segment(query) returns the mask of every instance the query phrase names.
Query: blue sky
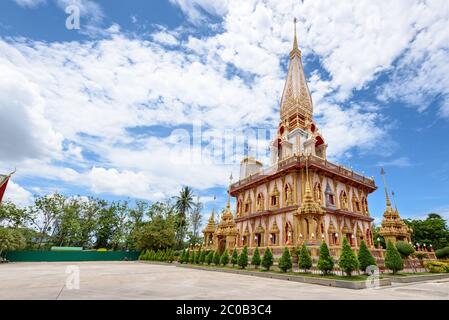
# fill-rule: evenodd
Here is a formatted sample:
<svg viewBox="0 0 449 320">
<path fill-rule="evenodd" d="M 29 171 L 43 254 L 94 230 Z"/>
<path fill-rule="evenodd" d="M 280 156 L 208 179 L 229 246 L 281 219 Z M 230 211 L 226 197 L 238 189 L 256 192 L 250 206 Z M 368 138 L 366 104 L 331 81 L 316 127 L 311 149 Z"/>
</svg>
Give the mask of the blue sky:
<svg viewBox="0 0 449 320">
<path fill-rule="evenodd" d="M 218 209 L 224 205 L 229 172 L 238 178 L 238 163 L 242 154 L 237 154 L 234 162 L 222 163 L 220 153 L 195 161 L 199 148 L 227 149 L 219 144 L 223 135 L 239 136 L 239 130 L 252 129 L 274 130 L 278 122 L 279 102 L 292 41 L 293 17 L 299 17 L 298 32 L 306 71 L 315 106 L 315 116 L 329 147 L 329 155 L 332 160 L 374 177 L 380 188 L 369 199 L 371 214 L 379 221 L 384 209 L 384 197 L 379 166 L 385 166 L 390 189 L 395 191 L 400 212 L 404 218 L 425 216 L 428 212 L 437 212 L 449 218 L 449 61 L 449 4 L 445 1 L 347 1 L 336 4 L 331 1 L 248 1 L 172 0 L 168 1 L 6 0 L 0 4 L 0 118 L 2 140 L 0 144 L 0 172 L 18 169 L 6 196 L 24 206 L 30 202 L 33 194 L 44 194 L 57 191 L 67 194 L 93 195 L 109 199 L 144 199 L 155 201 L 175 195 L 182 185 L 190 185 L 206 204 L 205 217 L 213 205 Z M 66 7 L 73 4 L 80 9 L 80 30 L 66 29 Z M 184 138 L 200 122 L 204 139 L 189 152 L 190 144 Z M 258 154 L 266 165 L 268 160 L 263 144 Z M 173 149 L 181 152 L 173 157 Z"/>
</svg>

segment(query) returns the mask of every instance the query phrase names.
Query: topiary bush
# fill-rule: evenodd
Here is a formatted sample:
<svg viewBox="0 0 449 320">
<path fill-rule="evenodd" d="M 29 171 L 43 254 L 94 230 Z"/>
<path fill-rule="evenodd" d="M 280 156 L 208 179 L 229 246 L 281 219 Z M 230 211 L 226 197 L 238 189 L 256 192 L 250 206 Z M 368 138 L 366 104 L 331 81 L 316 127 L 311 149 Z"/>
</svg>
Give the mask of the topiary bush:
<svg viewBox="0 0 449 320">
<path fill-rule="evenodd" d="M 238 266 L 243 269 L 245 269 L 247 267 L 248 263 L 248 256 L 247 247 L 245 246 L 242 251 L 239 257 L 238 262 Z"/>
<path fill-rule="evenodd" d="M 185 264 L 189 263 L 190 259 L 190 252 L 191 251 L 187 250 L 184 258 L 184 263 L 187 263 Z"/>
<path fill-rule="evenodd" d="M 292 269 L 292 262 L 290 252 L 288 248 L 285 248 L 283 253 L 279 261 L 278 266 L 279 264 L 279 268 L 282 272 L 286 272 L 291 269 Z"/>
<path fill-rule="evenodd" d="M 213 263 L 217 266 L 221 265 L 220 264 L 221 255 L 219 254 L 218 249 L 214 254 L 213 259 Z"/>
<path fill-rule="evenodd" d="M 261 264 L 267 271 L 272 267 L 273 263 L 273 255 L 270 249 L 270 248 L 267 247 L 264 253 Z"/>
<path fill-rule="evenodd" d="M 259 249 L 257 246 L 256 249 L 255 249 L 252 257 L 251 264 L 255 266 L 256 270 L 260 265 L 261 263 L 261 259 Z"/>
<path fill-rule="evenodd" d="M 396 248 L 401 255 L 402 258 L 407 258 L 412 254 L 415 252 L 415 251 L 412 245 L 404 241 L 397 241 L 395 245 L 396 247 Z"/>
<path fill-rule="evenodd" d="M 205 261 L 208 264 L 206 265 L 210 265 L 212 263 L 214 255 L 214 251 L 212 249 L 207 255 Z"/>
<path fill-rule="evenodd" d="M 404 264 L 400 254 L 396 248 L 390 240 L 389 240 L 387 244 L 385 259 L 385 267 L 388 269 L 392 270 L 393 274 L 395 274 L 399 271 L 404 269 Z"/>
<path fill-rule="evenodd" d="M 356 256 L 349 243 L 347 239 L 348 238 L 343 238 L 343 244 L 341 253 L 338 264 L 341 269 L 345 272 L 347 276 L 351 276 L 353 271 L 357 271 L 359 267 L 359 263 Z"/>
<path fill-rule="evenodd" d="M 323 241 L 320 247 L 319 259 L 318 260 L 317 266 L 320 271 L 325 275 L 329 274 L 333 269 L 334 265 L 334 261 L 332 257 L 329 252 L 328 246 L 327 246 L 326 242 Z"/>
<path fill-rule="evenodd" d="M 236 249 L 234 248 L 231 259 L 231 263 L 234 268 L 238 263 L 238 253 Z"/>
<path fill-rule="evenodd" d="M 438 259 L 445 259 L 449 258 L 449 247 L 444 247 L 446 248 L 439 249 L 435 251 L 435 254 Z"/>
<path fill-rule="evenodd" d="M 299 249 L 298 260 L 298 268 L 304 270 L 304 272 L 307 272 L 312 266 L 312 259 L 308 249 L 307 248 L 305 244 L 304 243 L 301 247 L 300 251 Z"/>
<path fill-rule="evenodd" d="M 377 266 L 376 261 L 375 259 L 368 248 L 364 240 L 362 240 L 360 246 L 358 254 L 358 259 L 360 270 L 361 270 L 366 273 L 367 268 L 370 266 Z"/>
<path fill-rule="evenodd" d="M 201 247 L 197 253 L 196 252 L 195 259 L 195 264 L 200 264 L 200 259 L 201 255 L 202 251 L 201 253 Z"/>
<path fill-rule="evenodd" d="M 200 265 L 201 264 L 204 264 L 206 259 L 206 257 L 208 253 L 206 250 L 202 250 L 201 253 L 199 260 Z"/>
<path fill-rule="evenodd" d="M 226 266 L 228 265 L 229 261 L 229 257 L 228 250 L 225 249 L 221 257 L 220 261 L 221 265 Z"/>
<path fill-rule="evenodd" d="M 192 252 L 189 259 L 190 264 L 194 264 L 195 263 L 196 255 L 195 251 L 192 251 Z"/>
</svg>

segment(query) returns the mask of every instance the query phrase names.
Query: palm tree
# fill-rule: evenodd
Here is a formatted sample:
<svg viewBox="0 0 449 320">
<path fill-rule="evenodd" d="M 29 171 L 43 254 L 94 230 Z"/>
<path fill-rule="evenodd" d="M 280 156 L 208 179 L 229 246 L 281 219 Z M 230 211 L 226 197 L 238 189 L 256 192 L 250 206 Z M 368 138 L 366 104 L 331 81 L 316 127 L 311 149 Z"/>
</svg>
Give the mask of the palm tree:
<svg viewBox="0 0 449 320">
<path fill-rule="evenodd" d="M 182 246 L 182 243 L 184 239 L 186 230 L 186 217 L 187 213 L 191 210 L 194 204 L 193 199 L 193 192 L 191 188 L 186 186 L 181 189 L 179 196 L 175 197 L 176 201 L 175 206 L 178 212 L 178 232 L 177 236 L 178 246 Z"/>
</svg>

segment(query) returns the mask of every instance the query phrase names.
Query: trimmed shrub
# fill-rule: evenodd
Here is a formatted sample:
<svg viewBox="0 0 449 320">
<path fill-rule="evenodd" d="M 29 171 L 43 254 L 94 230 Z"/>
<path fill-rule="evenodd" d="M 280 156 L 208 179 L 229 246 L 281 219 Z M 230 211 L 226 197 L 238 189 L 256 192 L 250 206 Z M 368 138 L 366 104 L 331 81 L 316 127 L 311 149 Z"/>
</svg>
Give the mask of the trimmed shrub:
<svg viewBox="0 0 449 320">
<path fill-rule="evenodd" d="M 138 260 L 145 260 L 145 256 L 146 256 L 148 250 L 143 250 L 140 254 Z"/>
<path fill-rule="evenodd" d="M 190 259 L 190 251 L 187 249 L 184 260 L 184 263 L 189 263 Z"/>
<path fill-rule="evenodd" d="M 201 251 L 201 247 L 197 253 L 196 252 L 195 259 L 195 264 L 199 264 L 200 262 L 200 257 L 202 253 Z"/>
<path fill-rule="evenodd" d="M 424 263 L 425 268 L 430 272 L 433 273 L 449 273 L 449 263 L 446 263 L 438 261 L 428 261 Z"/>
<path fill-rule="evenodd" d="M 288 270 L 292 269 L 292 261 L 289 249 L 287 248 L 285 248 L 283 253 L 279 261 L 278 266 L 279 264 L 279 269 L 283 272 L 287 272 Z"/>
<path fill-rule="evenodd" d="M 366 269 L 371 265 L 376 266 L 376 261 L 375 259 L 366 245 L 365 241 L 363 240 L 362 239 L 360 246 L 358 254 L 358 260 L 360 268 L 360 270 L 366 273 Z"/>
<path fill-rule="evenodd" d="M 199 260 L 200 265 L 201 264 L 204 264 L 206 259 L 207 253 L 209 253 L 205 250 L 202 250 L 201 253 Z"/>
<path fill-rule="evenodd" d="M 317 265 L 318 269 L 326 275 L 330 273 L 333 269 L 334 265 L 334 261 L 332 257 L 329 252 L 326 242 L 323 241 L 320 247 L 320 250 L 319 257 Z"/>
<path fill-rule="evenodd" d="M 226 266 L 228 265 L 229 261 L 229 255 L 228 250 L 225 249 L 220 259 L 220 261 L 221 265 Z"/>
<path fill-rule="evenodd" d="M 231 263 L 233 267 L 238 264 L 238 253 L 236 249 L 234 249 L 232 255 L 231 259 Z"/>
<path fill-rule="evenodd" d="M 305 244 L 304 243 L 301 247 L 300 251 L 299 249 L 298 260 L 298 268 L 304 270 L 304 272 L 307 272 L 312 266 L 312 259 L 308 249 L 307 248 Z"/>
<path fill-rule="evenodd" d="M 205 261 L 208 264 L 206 265 L 210 265 L 211 264 L 213 260 L 214 252 L 212 249 L 207 255 Z"/>
<path fill-rule="evenodd" d="M 243 269 L 245 269 L 247 267 L 248 263 L 248 256 L 247 247 L 245 246 L 242 251 L 239 257 L 238 262 L 238 266 Z"/>
<path fill-rule="evenodd" d="M 344 237 L 343 242 L 342 251 L 339 260 L 339 267 L 345 272 L 347 276 L 351 276 L 353 271 L 358 270 L 359 266 L 359 264 L 356 256 L 347 239 L 345 238 Z"/>
<path fill-rule="evenodd" d="M 260 265 L 261 263 L 261 259 L 259 249 L 257 246 L 256 249 L 255 249 L 252 257 L 251 264 L 255 266 L 256 270 Z"/>
<path fill-rule="evenodd" d="M 415 250 L 414 250 L 413 246 L 408 243 L 404 241 L 397 241 L 395 245 L 397 250 L 401 254 L 402 258 L 407 258 L 412 254 L 413 254 Z"/>
<path fill-rule="evenodd" d="M 403 270 L 404 266 L 403 261 L 400 254 L 396 248 L 391 241 L 390 239 L 387 244 L 387 246 L 385 258 L 385 267 L 388 269 L 392 270 L 393 274 L 396 274 L 398 271 Z"/>
<path fill-rule="evenodd" d="M 195 258 L 196 254 L 195 251 L 192 251 L 191 256 L 190 254 L 189 260 L 190 264 L 194 264 L 195 262 Z"/>
<path fill-rule="evenodd" d="M 270 270 L 271 266 L 273 266 L 273 256 L 271 251 L 270 248 L 267 247 L 264 253 L 261 264 L 267 271 Z"/>
<path fill-rule="evenodd" d="M 449 247 L 444 247 L 446 248 L 439 249 L 435 251 L 435 254 L 438 259 L 445 259 L 449 258 Z"/>
<path fill-rule="evenodd" d="M 221 257 L 218 251 L 218 249 L 214 254 L 213 259 L 213 263 L 218 266 L 219 264 L 220 266 L 220 261 Z"/>
</svg>

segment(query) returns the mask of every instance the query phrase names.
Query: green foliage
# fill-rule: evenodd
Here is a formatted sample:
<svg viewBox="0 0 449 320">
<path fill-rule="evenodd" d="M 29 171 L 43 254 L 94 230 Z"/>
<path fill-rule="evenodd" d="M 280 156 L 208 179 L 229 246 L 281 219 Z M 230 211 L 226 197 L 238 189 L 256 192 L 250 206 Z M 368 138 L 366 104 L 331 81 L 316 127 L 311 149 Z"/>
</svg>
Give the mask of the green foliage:
<svg viewBox="0 0 449 320">
<path fill-rule="evenodd" d="M 395 245 L 396 247 L 396 248 L 403 258 L 407 258 L 412 254 L 415 252 L 413 246 L 408 243 L 404 241 L 397 241 Z"/>
<path fill-rule="evenodd" d="M 189 263 L 193 264 L 195 263 L 196 255 L 195 251 L 192 250 L 192 252 L 189 259 Z"/>
<path fill-rule="evenodd" d="M 255 268 L 257 268 L 259 267 L 261 263 L 261 259 L 259 249 L 257 246 L 255 250 L 254 250 L 251 262 L 251 264 L 255 266 Z"/>
<path fill-rule="evenodd" d="M 140 254 L 139 260 L 150 261 L 156 261 L 167 262 L 171 263 L 174 259 L 174 253 L 172 249 L 169 249 L 165 250 L 159 250 L 156 252 L 153 250 L 148 250 L 142 251 L 141 256 Z"/>
<path fill-rule="evenodd" d="M 430 272 L 433 273 L 449 273 L 449 263 L 446 263 L 438 261 L 428 261 L 424 263 L 425 268 Z"/>
<path fill-rule="evenodd" d="M 187 215 L 192 209 L 194 205 L 193 196 L 193 192 L 191 188 L 186 186 L 181 189 L 179 196 L 176 197 L 175 209 L 176 207 L 178 213 L 176 221 L 177 221 L 176 226 L 176 243 L 178 247 L 182 247 L 187 230 L 188 223 L 187 219 Z"/>
<path fill-rule="evenodd" d="M 208 264 L 206 265 L 210 265 L 212 263 L 214 255 L 214 251 L 212 249 L 207 255 L 205 261 Z"/>
<path fill-rule="evenodd" d="M 449 258 L 449 246 L 444 248 L 436 250 L 435 253 L 436 257 L 439 259 L 445 259 Z"/>
<path fill-rule="evenodd" d="M 332 257 L 329 252 L 329 250 L 327 244 L 323 241 L 320 247 L 320 250 L 319 257 L 317 265 L 318 269 L 326 275 L 330 273 L 333 269 L 334 265 L 334 261 Z"/>
<path fill-rule="evenodd" d="M 190 250 L 187 250 L 185 255 L 184 262 L 185 264 L 186 262 L 186 264 L 190 262 Z"/>
<path fill-rule="evenodd" d="M 200 258 L 202 253 L 201 249 L 201 247 L 197 253 L 196 252 L 195 259 L 195 264 L 200 264 Z"/>
<path fill-rule="evenodd" d="M 282 272 L 286 272 L 292 268 L 292 261 L 289 249 L 287 248 L 285 248 L 283 253 L 279 261 L 279 268 Z"/>
<path fill-rule="evenodd" d="M 231 259 L 231 263 L 233 267 L 238 264 L 238 257 L 239 259 L 238 253 L 236 249 L 234 249 L 232 255 Z"/>
<path fill-rule="evenodd" d="M 447 224 L 446 220 L 439 215 L 431 212 L 425 220 L 405 220 L 408 226 L 409 226 L 413 229 L 412 238 L 412 243 L 426 243 L 427 245 L 432 244 L 433 248 L 436 250 L 449 246 L 449 228 Z"/>
<path fill-rule="evenodd" d="M 21 230 L 10 228 L 0 227 L 0 256 L 1 258 L 2 254 L 8 251 L 18 250 L 23 249 L 26 245 L 25 237 L 24 237 L 20 231 Z"/>
<path fill-rule="evenodd" d="M 200 265 L 201 264 L 204 264 L 206 259 L 206 257 L 208 253 L 206 250 L 202 250 L 201 253 L 199 260 Z"/>
<path fill-rule="evenodd" d="M 228 250 L 225 249 L 221 257 L 220 261 L 221 265 L 226 266 L 228 265 L 230 259 L 229 255 Z"/>
<path fill-rule="evenodd" d="M 358 270 L 359 266 L 359 263 L 355 254 L 346 238 L 343 239 L 343 244 L 341 254 L 339 260 L 339 267 L 345 272 L 347 276 L 351 276 L 353 271 Z"/>
<path fill-rule="evenodd" d="M 185 248 L 182 252 L 181 256 L 179 258 L 178 262 L 182 264 L 186 263 L 185 262 L 186 256 L 186 250 Z"/>
<path fill-rule="evenodd" d="M 388 241 L 387 246 L 385 258 L 385 267 L 388 269 L 392 270 L 393 274 L 395 274 L 399 271 L 403 269 L 404 267 L 403 261 L 400 254 L 396 248 L 391 241 Z"/>
<path fill-rule="evenodd" d="M 370 265 L 377 266 L 376 261 L 374 257 L 373 257 L 364 240 L 362 240 L 360 246 L 358 254 L 358 260 L 360 268 L 363 272 L 366 272 L 366 270 Z"/>
<path fill-rule="evenodd" d="M 312 266 L 312 259 L 308 250 L 305 244 L 304 243 L 301 247 L 298 257 L 298 265 L 299 269 L 301 269 L 305 271 L 309 270 Z"/>
<path fill-rule="evenodd" d="M 243 269 L 245 269 L 248 265 L 248 254 L 247 247 L 245 246 L 240 254 L 238 261 L 238 266 Z"/>
<path fill-rule="evenodd" d="M 273 255 L 270 249 L 270 248 L 267 247 L 264 252 L 264 253 L 261 264 L 267 271 L 272 267 L 273 263 Z"/>
<path fill-rule="evenodd" d="M 215 252 L 213 256 L 213 263 L 218 266 L 219 264 L 220 266 L 220 261 L 221 257 L 218 250 L 216 251 Z"/>
</svg>

